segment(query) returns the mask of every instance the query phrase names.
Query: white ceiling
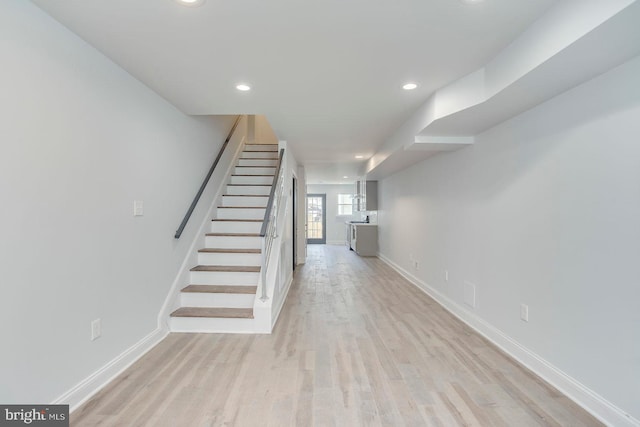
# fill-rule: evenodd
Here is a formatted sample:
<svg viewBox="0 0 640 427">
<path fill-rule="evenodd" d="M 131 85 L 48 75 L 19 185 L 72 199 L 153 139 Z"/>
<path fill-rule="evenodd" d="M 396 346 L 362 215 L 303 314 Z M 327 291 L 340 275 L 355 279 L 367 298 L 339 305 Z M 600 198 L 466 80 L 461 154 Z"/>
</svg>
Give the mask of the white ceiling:
<svg viewBox="0 0 640 427">
<path fill-rule="evenodd" d="M 310 181 L 341 182 L 343 176 L 355 175 L 364 161 L 354 162 L 354 154 L 363 154 L 367 158 L 437 89 L 481 67 L 558 0 L 486 0 L 483 4 L 468 5 L 459 0 L 327 0 L 320 2 L 293 0 L 207 0 L 201 8 L 184 7 L 171 0 L 31 0 L 40 7 L 186 113 L 201 115 L 236 114 L 265 114 L 280 138 L 289 142 L 300 161 L 308 167 Z M 419 89 L 409 92 L 400 89 L 407 80 L 419 83 Z M 249 83 L 253 88 L 249 93 L 238 92 L 234 86 L 240 82 Z"/>
</svg>

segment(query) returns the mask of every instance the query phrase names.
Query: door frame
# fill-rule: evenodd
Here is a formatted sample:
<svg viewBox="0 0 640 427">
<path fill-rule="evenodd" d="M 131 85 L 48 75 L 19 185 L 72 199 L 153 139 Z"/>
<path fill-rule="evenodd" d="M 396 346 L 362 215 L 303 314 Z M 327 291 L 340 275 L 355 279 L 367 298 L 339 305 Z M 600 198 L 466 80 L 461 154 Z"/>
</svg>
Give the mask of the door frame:
<svg viewBox="0 0 640 427">
<path fill-rule="evenodd" d="M 326 244 L 326 239 L 327 235 L 326 231 L 326 213 L 327 209 L 326 202 L 326 194 L 314 193 L 307 193 L 305 201 L 305 215 L 308 219 L 308 198 L 313 197 L 318 197 L 322 198 L 322 239 L 311 239 L 306 236 L 307 244 Z M 307 232 L 308 234 L 309 224 L 307 224 Z"/>
</svg>

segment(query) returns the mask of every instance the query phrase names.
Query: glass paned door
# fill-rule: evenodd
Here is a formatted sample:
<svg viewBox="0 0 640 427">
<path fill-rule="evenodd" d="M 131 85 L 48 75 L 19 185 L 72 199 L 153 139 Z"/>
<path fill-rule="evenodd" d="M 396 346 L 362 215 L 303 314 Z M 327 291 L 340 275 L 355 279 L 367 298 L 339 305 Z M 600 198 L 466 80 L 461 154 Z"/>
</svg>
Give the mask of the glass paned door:
<svg viewBox="0 0 640 427">
<path fill-rule="evenodd" d="M 312 244 L 326 244 L 326 194 L 307 194 L 307 243 Z"/>
</svg>

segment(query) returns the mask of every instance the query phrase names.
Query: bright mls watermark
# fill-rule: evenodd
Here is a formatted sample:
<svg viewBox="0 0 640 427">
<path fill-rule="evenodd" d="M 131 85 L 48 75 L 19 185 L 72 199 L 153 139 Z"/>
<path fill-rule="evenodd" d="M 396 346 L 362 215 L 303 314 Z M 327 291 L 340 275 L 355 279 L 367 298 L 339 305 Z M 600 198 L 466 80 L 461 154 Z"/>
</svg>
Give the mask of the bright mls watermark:
<svg viewBox="0 0 640 427">
<path fill-rule="evenodd" d="M 0 427 L 9 426 L 21 426 L 62 427 L 69 427 L 69 405 L 0 405 Z"/>
</svg>

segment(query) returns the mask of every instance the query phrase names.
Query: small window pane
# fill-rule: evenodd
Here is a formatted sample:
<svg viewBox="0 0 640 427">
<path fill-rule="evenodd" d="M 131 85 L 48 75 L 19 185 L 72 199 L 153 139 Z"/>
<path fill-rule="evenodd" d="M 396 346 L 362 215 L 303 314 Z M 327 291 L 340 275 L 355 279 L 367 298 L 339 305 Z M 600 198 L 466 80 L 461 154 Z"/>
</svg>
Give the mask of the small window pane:
<svg viewBox="0 0 640 427">
<path fill-rule="evenodd" d="M 338 194 L 338 215 L 353 215 L 353 194 Z"/>
</svg>

